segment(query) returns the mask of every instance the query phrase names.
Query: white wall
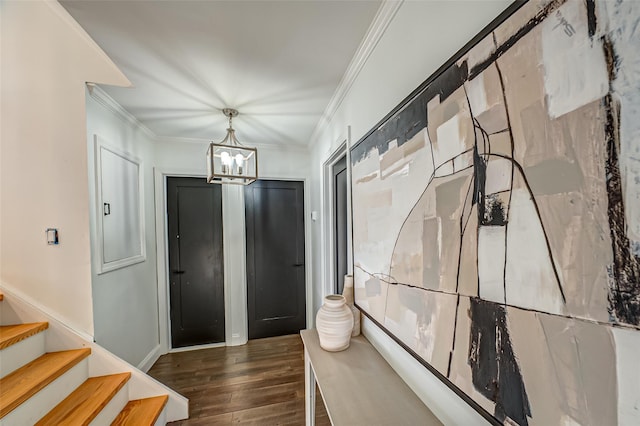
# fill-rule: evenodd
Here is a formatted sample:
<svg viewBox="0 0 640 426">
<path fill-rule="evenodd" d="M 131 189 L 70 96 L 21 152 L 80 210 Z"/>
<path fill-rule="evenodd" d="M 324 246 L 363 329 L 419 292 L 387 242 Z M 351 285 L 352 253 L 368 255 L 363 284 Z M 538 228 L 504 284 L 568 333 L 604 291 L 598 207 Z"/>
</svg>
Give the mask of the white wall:
<svg viewBox="0 0 640 426">
<path fill-rule="evenodd" d="M 149 357 L 147 364 L 154 361 L 159 352 L 155 235 L 154 190 L 153 184 L 154 146 L 155 136 L 144 128 L 98 88 L 87 92 L 86 110 L 87 114 L 87 142 L 90 222 L 92 248 L 97 245 L 96 210 L 101 213 L 96 204 L 95 148 L 94 135 L 98 136 L 112 148 L 141 160 L 143 181 L 143 202 L 145 230 L 146 261 L 100 274 L 96 270 L 97 250 L 92 250 L 92 273 L 94 336 L 97 343 L 132 364 L 138 366 Z"/>
<path fill-rule="evenodd" d="M 247 309 L 245 248 L 244 195 L 242 186 L 224 185 L 222 196 L 223 207 L 225 290 L 225 312 L 226 344 L 231 345 L 239 345 L 247 342 Z M 158 271 L 159 295 L 161 300 L 168 300 L 168 294 L 166 276 L 166 219 L 165 191 L 163 176 L 206 176 L 205 155 L 210 141 L 177 138 L 161 139 L 156 143 L 156 200 L 158 243 L 157 247 L 159 263 Z M 259 170 L 259 177 L 265 179 L 305 180 L 305 212 L 307 275 L 307 305 L 312 306 L 310 283 L 311 269 L 311 257 L 309 195 L 309 154 L 305 148 L 291 149 L 284 150 L 272 147 L 258 146 Z M 161 344 L 164 350 L 169 349 L 166 313 L 161 312 Z M 242 128 L 237 129 L 241 136 Z M 219 140 L 225 135 L 219 134 Z M 306 320 L 310 323 L 311 317 Z"/>
<path fill-rule="evenodd" d="M 343 140 L 347 127 L 351 125 L 351 140 L 355 143 L 412 91 L 509 5 L 510 0 L 476 1 L 427 1 L 423 2 L 407 1 L 401 5 L 334 115 L 322 129 L 312 145 L 311 210 L 323 211 L 322 165 Z M 478 424 L 486 422 L 477 413 L 369 321 L 365 321 L 363 328 L 366 335 L 396 370 L 441 420 L 447 424 Z M 312 224 L 313 278 L 315 298 L 314 309 L 318 310 L 323 294 L 323 270 L 321 253 L 323 249 L 322 221 Z"/>
<path fill-rule="evenodd" d="M 33 1 L 2 1 L 0 5 L 2 51 L 1 55 L 0 248 L 0 278 L 2 285 L 21 295 L 79 332 L 90 336 L 93 332 L 89 227 L 85 114 L 85 81 L 117 85 L 129 85 L 129 81 L 57 2 Z M 47 246 L 44 233 L 47 227 L 59 228 L 60 245 Z"/>
<path fill-rule="evenodd" d="M 206 163 L 204 159 L 210 141 L 191 139 L 169 138 L 159 138 L 156 147 L 156 166 L 161 167 L 170 167 L 190 169 L 206 176 Z M 309 156 L 306 148 L 275 148 L 271 146 L 258 146 L 259 162 L 259 176 L 273 178 L 306 178 L 309 174 Z M 220 140 L 224 137 L 225 129 L 221 127 L 219 135 L 212 135 L 212 139 Z M 236 128 L 237 133 L 242 137 L 242 128 Z M 242 141 L 248 146 L 254 146 L 248 142 Z"/>
</svg>

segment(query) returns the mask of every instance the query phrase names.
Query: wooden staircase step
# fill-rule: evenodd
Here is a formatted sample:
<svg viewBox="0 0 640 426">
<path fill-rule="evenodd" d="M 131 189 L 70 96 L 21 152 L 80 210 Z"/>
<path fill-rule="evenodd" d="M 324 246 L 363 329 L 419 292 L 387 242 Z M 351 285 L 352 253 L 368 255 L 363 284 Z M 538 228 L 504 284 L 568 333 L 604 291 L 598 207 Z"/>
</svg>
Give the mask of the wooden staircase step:
<svg viewBox="0 0 640 426">
<path fill-rule="evenodd" d="M 168 395 L 163 395 L 154 397 L 147 398 L 129 401 L 129 402 L 120 413 L 110 426 L 151 426 L 155 424 L 168 400 Z"/>
<path fill-rule="evenodd" d="M 124 385 L 130 379 L 131 372 L 117 374 L 97 377 L 92 377 L 88 379 L 40 420 L 36 424 L 37 426 L 44 425 L 88 425 L 100 412 Z"/>
<path fill-rule="evenodd" d="M 49 324 L 46 322 L 40 322 L 38 323 L 32 323 L 0 326 L 0 350 L 4 349 L 25 339 L 47 329 Z"/>
<path fill-rule="evenodd" d="M 47 353 L 6 376 L 0 380 L 0 419 L 5 416 L 29 398 L 84 359 L 90 355 L 91 351 L 88 347 L 81 349 Z"/>
</svg>

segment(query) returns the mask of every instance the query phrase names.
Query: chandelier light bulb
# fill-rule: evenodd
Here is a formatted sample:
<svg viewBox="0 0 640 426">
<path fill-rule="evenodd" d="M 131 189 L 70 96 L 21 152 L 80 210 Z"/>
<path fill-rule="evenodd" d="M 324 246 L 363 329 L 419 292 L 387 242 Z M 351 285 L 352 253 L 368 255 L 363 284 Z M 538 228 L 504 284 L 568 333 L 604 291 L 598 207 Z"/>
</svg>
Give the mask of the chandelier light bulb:
<svg viewBox="0 0 640 426">
<path fill-rule="evenodd" d="M 231 157 L 229 153 L 225 151 L 224 151 L 220 154 L 221 160 L 221 161 L 223 164 L 228 166 L 231 165 L 232 159 L 231 161 Z"/>
<path fill-rule="evenodd" d="M 243 172 L 243 168 L 244 158 L 242 154 L 238 153 L 235 157 L 235 162 L 237 166 L 237 171 L 238 175 L 242 175 Z"/>
<path fill-rule="evenodd" d="M 230 155 L 227 151 L 223 151 L 220 155 L 223 171 L 223 173 L 228 173 L 229 168 L 232 166 L 233 160 Z"/>
</svg>

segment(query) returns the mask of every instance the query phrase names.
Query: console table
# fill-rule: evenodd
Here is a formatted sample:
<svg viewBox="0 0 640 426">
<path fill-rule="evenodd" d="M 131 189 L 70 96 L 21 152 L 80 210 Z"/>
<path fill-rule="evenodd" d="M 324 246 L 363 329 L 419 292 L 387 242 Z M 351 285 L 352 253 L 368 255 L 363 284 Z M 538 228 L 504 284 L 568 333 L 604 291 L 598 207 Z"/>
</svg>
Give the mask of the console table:
<svg viewBox="0 0 640 426">
<path fill-rule="evenodd" d="M 347 350 L 340 352 L 326 352 L 320 346 L 317 331 L 313 329 L 300 331 L 305 350 L 305 404 L 306 426 L 313 426 L 315 421 L 315 391 L 317 383 L 323 398 L 331 423 L 336 426 L 375 425 L 438 425 L 442 424 L 363 336 L 352 338 L 350 346 Z"/>
</svg>

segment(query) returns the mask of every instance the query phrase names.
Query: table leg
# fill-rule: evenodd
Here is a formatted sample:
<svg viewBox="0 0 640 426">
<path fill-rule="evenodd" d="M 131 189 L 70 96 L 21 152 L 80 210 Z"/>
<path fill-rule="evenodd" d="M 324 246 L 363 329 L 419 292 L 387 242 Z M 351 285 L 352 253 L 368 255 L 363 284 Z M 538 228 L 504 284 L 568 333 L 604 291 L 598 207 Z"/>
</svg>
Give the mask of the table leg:
<svg viewBox="0 0 640 426">
<path fill-rule="evenodd" d="M 315 377 L 308 353 L 305 348 L 304 358 L 305 360 L 305 420 L 306 426 L 315 426 L 315 398 L 316 382 Z"/>
</svg>

